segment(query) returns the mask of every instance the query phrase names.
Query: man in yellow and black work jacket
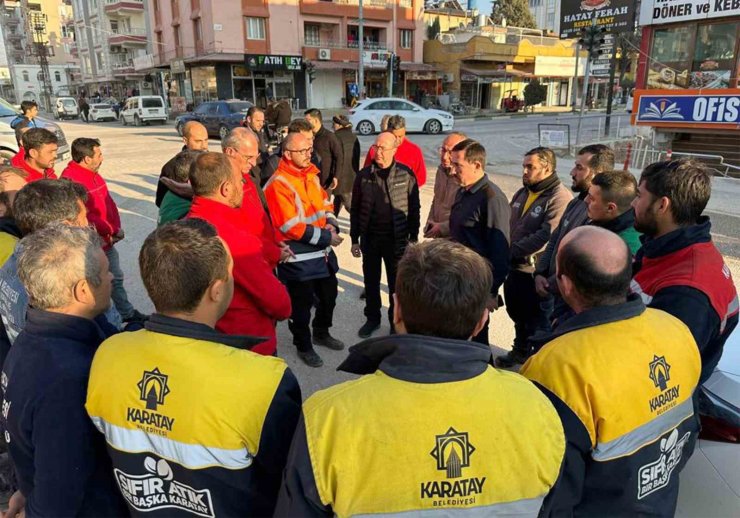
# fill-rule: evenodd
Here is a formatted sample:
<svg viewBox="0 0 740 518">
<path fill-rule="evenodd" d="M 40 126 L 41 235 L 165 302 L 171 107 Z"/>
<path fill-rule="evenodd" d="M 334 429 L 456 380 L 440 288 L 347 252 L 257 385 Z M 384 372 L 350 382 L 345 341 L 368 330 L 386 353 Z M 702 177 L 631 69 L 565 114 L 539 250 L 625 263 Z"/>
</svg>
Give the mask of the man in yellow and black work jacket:
<svg viewBox="0 0 740 518">
<path fill-rule="evenodd" d="M 626 244 L 618 235 L 601 228 L 586 226 L 572 230 L 562 241 L 557 252 L 557 281 L 560 294 L 576 314 L 558 327 L 554 334 L 543 340 L 547 344 L 523 366 L 521 373 L 537 383 L 559 410 L 568 441 L 564 482 L 552 495 L 553 512 L 557 515 L 595 516 L 673 516 L 676 508 L 680 472 L 693 452 L 698 432 L 698 423 L 691 399 L 699 379 L 701 360 L 691 332 L 681 321 L 663 311 L 646 308 L 637 295 L 628 297 L 631 274 L 630 254 Z"/>
<path fill-rule="evenodd" d="M 266 338 L 221 334 L 213 328 L 229 306 L 233 292 L 233 259 L 213 226 L 197 218 L 162 225 L 145 240 L 139 257 L 142 279 L 156 310 L 140 331 L 120 334 L 104 342 L 95 354 L 91 370 L 86 407 L 95 426 L 105 434 L 117 484 L 133 516 L 270 516 L 273 511 L 289 446 L 300 412 L 301 397 L 297 382 L 283 360 L 250 352 L 249 348 Z"/>
<path fill-rule="evenodd" d="M 548 508 L 547 496 L 558 478 L 565 453 L 563 429 L 554 407 L 534 385 L 519 375 L 493 368 L 490 347 L 469 340 L 478 333 L 488 319 L 487 303 L 492 283 L 492 273 L 482 257 L 462 245 L 441 239 L 409 246 L 398 267 L 394 324 L 398 334 L 371 339 L 354 346 L 340 369 L 365 376 L 319 392 L 307 399 L 293 443 L 276 511 L 279 517 L 332 516 L 440 512 L 453 509 L 461 515 L 520 514 L 534 515 Z"/>
</svg>

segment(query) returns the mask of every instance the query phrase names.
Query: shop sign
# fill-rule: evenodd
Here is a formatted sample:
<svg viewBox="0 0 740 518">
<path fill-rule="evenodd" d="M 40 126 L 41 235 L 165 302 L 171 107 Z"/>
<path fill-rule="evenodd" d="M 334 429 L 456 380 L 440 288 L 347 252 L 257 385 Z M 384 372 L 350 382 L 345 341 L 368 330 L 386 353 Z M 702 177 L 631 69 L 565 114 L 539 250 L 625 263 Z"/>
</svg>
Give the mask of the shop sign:
<svg viewBox="0 0 740 518">
<path fill-rule="evenodd" d="M 637 109 L 634 115 L 634 123 L 643 125 L 673 127 L 718 128 L 740 129 L 740 89 L 717 89 L 713 90 L 687 90 L 678 92 L 669 90 L 639 90 L 635 93 Z"/>
<path fill-rule="evenodd" d="M 279 70 L 298 71 L 302 69 L 302 56 L 275 55 L 247 54 L 245 57 L 246 66 L 252 70 L 269 71 Z"/>
<path fill-rule="evenodd" d="M 644 26 L 695 20 L 701 20 L 710 18 L 740 16 L 740 0 L 643 0 L 640 9 L 640 25 Z"/>
<path fill-rule="evenodd" d="M 571 57 L 535 56 L 534 75 L 538 77 L 571 77 L 575 74 L 576 57 Z M 579 58 L 578 76 L 583 77 L 585 70 L 585 58 Z"/>
<path fill-rule="evenodd" d="M 406 80 L 436 80 L 437 76 L 436 72 L 428 71 L 407 71 L 406 74 Z"/>
<path fill-rule="evenodd" d="M 592 24 L 592 19 L 596 19 L 598 26 L 604 28 L 613 33 L 632 30 L 634 26 L 635 10 L 635 0 L 562 0 L 561 5 L 560 38 L 570 38 L 578 36 L 581 30 Z"/>
<path fill-rule="evenodd" d="M 363 60 L 364 66 L 373 68 L 384 67 L 388 66 L 388 59 L 391 55 L 390 51 L 384 50 L 376 50 L 374 51 L 363 51 Z"/>
<path fill-rule="evenodd" d="M 461 81 L 472 82 L 477 82 L 478 78 L 479 77 L 473 74 L 462 74 L 460 75 L 460 79 Z"/>
<path fill-rule="evenodd" d="M 173 60 L 170 64 L 170 71 L 172 74 L 185 73 L 185 65 L 183 60 Z"/>
</svg>

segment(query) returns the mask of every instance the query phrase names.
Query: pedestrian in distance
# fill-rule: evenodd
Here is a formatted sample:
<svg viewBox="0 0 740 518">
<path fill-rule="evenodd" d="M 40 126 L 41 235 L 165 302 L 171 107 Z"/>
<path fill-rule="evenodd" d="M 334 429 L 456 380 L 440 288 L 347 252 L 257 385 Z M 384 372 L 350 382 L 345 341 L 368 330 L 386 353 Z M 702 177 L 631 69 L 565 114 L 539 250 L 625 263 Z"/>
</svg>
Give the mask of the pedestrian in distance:
<svg viewBox="0 0 740 518">
<path fill-rule="evenodd" d="M 265 192 L 274 226 L 278 234 L 278 239 L 286 241 L 295 256 L 278 266 L 278 276 L 287 287 L 292 305 L 289 326 L 300 359 L 310 367 L 320 367 L 324 362 L 314 349 L 314 344 L 337 350 L 343 349 L 345 344 L 330 335 L 338 289 L 337 272 L 339 267 L 336 255 L 332 249 L 343 242 L 327 193 L 321 186 L 318 169 L 310 161 L 312 150 L 312 141 L 301 133 L 290 133 L 283 143 L 283 152 L 277 170 L 265 187 Z M 311 309 L 316 306 L 315 317 L 311 323 Z"/>
<path fill-rule="evenodd" d="M 183 126 L 183 146 L 182 151 L 189 150 L 197 152 L 203 152 L 208 151 L 208 133 L 206 128 L 200 122 L 194 121 L 188 121 Z M 160 207 L 165 194 L 169 190 L 175 190 L 176 195 L 178 192 L 177 185 L 173 185 L 171 181 L 173 176 L 174 160 L 173 156 L 162 168 L 156 192 L 155 201 L 156 206 Z M 180 192 L 187 197 L 187 194 Z"/>
<path fill-rule="evenodd" d="M 392 133 L 396 137 L 398 149 L 396 159 L 399 162 L 409 167 L 413 171 L 420 189 L 426 182 L 427 172 L 423 154 L 420 147 L 409 140 L 406 136 L 406 122 L 404 117 L 400 115 L 393 115 L 388 118 L 386 129 Z M 369 166 L 372 162 L 374 158 L 374 153 L 373 148 L 369 149 L 363 168 Z"/>
<path fill-rule="evenodd" d="M 10 124 L 11 129 L 15 129 L 23 122 L 27 123 L 29 127 L 35 128 L 39 127 L 36 120 L 39 110 L 37 101 L 31 100 L 25 100 L 20 103 L 21 115 L 13 119 Z"/>
<path fill-rule="evenodd" d="M 333 122 L 334 134 L 341 144 L 343 153 L 343 161 L 338 169 L 337 176 L 338 183 L 333 192 L 334 198 L 334 214 L 338 217 L 342 207 L 351 212 L 352 192 L 355 178 L 359 170 L 359 166 L 361 150 L 359 140 L 352 130 L 352 126 L 348 119 L 343 115 L 338 115 L 333 117 Z"/>
<path fill-rule="evenodd" d="M 500 514 L 549 515 L 549 493 L 558 484 L 565 451 L 565 440 L 558 414 L 546 397 L 532 384 L 517 374 L 493 369 L 490 347 L 469 340 L 480 332 L 489 316 L 487 307 L 492 281 L 491 270 L 480 255 L 448 239 L 411 244 L 399 263 L 394 308 L 395 335 L 374 338 L 353 346 L 339 369 L 362 377 L 318 392 L 307 399 L 293 440 L 275 517 L 402 515 L 494 516 Z"/>
<path fill-rule="evenodd" d="M 21 511 L 30 516 L 127 516 L 126 507 L 116 486 L 112 469 L 103 438 L 97 432 L 84 409 L 90 368 L 95 350 L 105 338 L 118 332 L 102 317 L 111 300 L 111 275 L 99 238 L 93 230 L 55 223 L 24 238 L 18 261 L 18 274 L 28 295 L 29 308 L 25 325 L 9 353 L 2 372 L 3 411 L 1 419 L 19 489 L 11 499 L 6 516 L 14 516 Z"/>
<path fill-rule="evenodd" d="M 679 320 L 665 312 L 647 308 L 637 295 L 628 296 L 631 276 L 631 254 L 625 242 L 615 233 L 593 226 L 583 226 L 572 231 L 562 240 L 557 252 L 557 280 L 561 295 L 576 315 L 557 327 L 552 334 L 536 338 L 538 352 L 525 363 L 520 372 L 534 382 L 552 402 L 560 415 L 567 439 L 567 452 L 562 471 L 566 483 L 553 494 L 552 514 L 556 516 L 633 516 L 641 514 L 670 517 L 675 515 L 680 473 L 693 452 L 699 429 L 691 398 L 699 379 L 701 361 L 691 333 Z"/>
<path fill-rule="evenodd" d="M 321 111 L 317 109 L 310 109 L 305 112 L 306 121 L 311 125 L 314 136 L 313 146 L 320 159 L 319 170 L 320 168 L 320 179 L 322 187 L 331 195 L 338 182 L 338 174 L 342 167 L 344 159 L 342 146 L 334 133 L 326 129 L 323 125 L 323 121 Z"/>
<path fill-rule="evenodd" d="M 398 148 L 395 136 L 389 132 L 383 132 L 377 136 L 374 146 L 374 164 L 362 169 L 356 178 L 353 186 L 350 235 L 352 242 L 351 252 L 355 258 L 362 257 L 363 277 L 366 297 L 365 310 L 366 321 L 357 333 L 362 338 L 367 338 L 381 326 L 381 299 L 380 292 L 381 270 L 384 263 L 390 299 L 388 318 L 393 333 L 393 300 L 398 262 L 409 243 L 417 241 L 420 223 L 420 203 L 418 186 L 412 171 L 406 166 L 395 161 L 395 156 Z"/>
<path fill-rule="evenodd" d="M 91 370 L 86 406 L 93 423 L 105 436 L 119 486 L 133 516 L 167 515 L 244 516 L 272 516 L 289 446 L 300 413 L 301 397 L 297 381 L 282 359 L 255 354 L 249 350 L 264 340 L 262 336 L 225 335 L 214 329 L 230 306 L 234 283 L 232 254 L 213 226 L 198 218 L 164 224 L 147 237 L 138 256 L 142 280 L 156 310 L 141 332 L 116 334 L 97 349 Z M 164 489 L 152 498 L 154 488 Z"/>
<path fill-rule="evenodd" d="M 438 150 L 440 158 L 440 164 L 435 175 L 434 194 L 432 203 L 424 229 L 424 238 L 450 237 L 450 213 L 460 186 L 451 162 L 452 149 L 460 142 L 468 138 L 462 133 L 456 132 L 448 135 Z"/>
<path fill-rule="evenodd" d="M 457 143 L 451 150 L 450 163 L 460 187 L 457 192 L 449 216 L 450 239 L 470 248 L 485 259 L 492 274 L 492 281 L 486 306 L 489 312 L 495 311 L 501 305 L 499 290 L 507 276 L 509 269 L 509 230 L 510 210 L 506 196 L 485 174 L 486 150 L 481 144 L 471 139 L 467 139 Z M 483 328 L 472 339 L 482 344 L 488 345 L 489 324 L 487 320 Z"/>
<path fill-rule="evenodd" d="M 78 100 L 78 105 L 80 112 L 81 119 L 85 121 L 83 122 L 89 123 L 89 113 L 90 107 L 85 97 L 81 95 Z"/>
</svg>

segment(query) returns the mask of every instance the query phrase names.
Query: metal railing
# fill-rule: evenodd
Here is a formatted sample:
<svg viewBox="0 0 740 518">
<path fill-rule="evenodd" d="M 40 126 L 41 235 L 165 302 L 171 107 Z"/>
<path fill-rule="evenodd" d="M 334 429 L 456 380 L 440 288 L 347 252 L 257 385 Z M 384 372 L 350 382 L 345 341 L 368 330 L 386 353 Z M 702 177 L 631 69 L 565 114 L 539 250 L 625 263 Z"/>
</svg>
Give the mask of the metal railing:
<svg viewBox="0 0 740 518">
<path fill-rule="evenodd" d="M 110 5 L 117 4 L 122 2 L 122 0 L 105 0 L 105 5 Z M 125 3 L 140 4 L 143 8 L 143 0 L 124 0 L 127 2 Z"/>
<path fill-rule="evenodd" d="M 117 28 L 111 30 L 112 35 L 117 36 L 142 36 L 146 37 L 147 33 L 146 29 L 142 28 L 127 28 L 118 26 Z"/>
<path fill-rule="evenodd" d="M 313 38 L 309 38 L 303 40 L 303 46 L 314 48 L 324 48 L 347 49 L 359 49 L 358 41 L 326 40 L 317 40 Z M 371 51 L 372 50 L 387 50 L 387 44 L 382 42 L 366 41 L 363 45 L 363 50 Z"/>
<path fill-rule="evenodd" d="M 725 162 L 725 158 L 721 155 L 699 153 L 671 152 L 670 158 L 693 158 L 705 163 L 709 169 L 718 175 L 727 178 L 740 178 L 740 166 L 733 165 Z M 669 158 L 668 150 L 661 150 L 650 148 L 646 140 L 642 139 L 636 141 L 633 148 L 632 159 L 629 166 L 638 169 L 644 169 L 645 166 L 655 162 L 666 160 Z"/>
</svg>

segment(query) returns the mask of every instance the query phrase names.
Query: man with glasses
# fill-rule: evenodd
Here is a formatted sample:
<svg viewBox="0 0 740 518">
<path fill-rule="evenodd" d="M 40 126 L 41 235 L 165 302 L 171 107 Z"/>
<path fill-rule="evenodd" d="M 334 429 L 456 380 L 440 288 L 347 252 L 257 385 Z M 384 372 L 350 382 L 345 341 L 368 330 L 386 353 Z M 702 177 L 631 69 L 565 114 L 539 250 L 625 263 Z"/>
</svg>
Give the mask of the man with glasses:
<svg viewBox="0 0 740 518">
<path fill-rule="evenodd" d="M 263 188 L 277 169 L 283 155 L 284 141 L 269 158 L 260 167 L 261 184 Z M 314 137 L 311 124 L 305 119 L 295 119 L 287 127 L 287 134 L 298 133 L 302 134 L 313 145 Z M 315 150 L 311 151 L 311 163 L 318 168 L 320 167 L 320 159 Z"/>
<path fill-rule="evenodd" d="M 336 301 L 338 285 L 336 276 L 338 262 L 332 247 L 338 246 L 344 240 L 338 234 L 338 227 L 328 195 L 320 183 L 318 168 L 311 163 L 312 141 L 301 133 L 289 133 L 283 144 L 283 154 L 275 173 L 265 186 L 265 192 L 273 224 L 278 234 L 278 238 L 286 241 L 295 256 L 278 266 L 278 277 L 287 286 L 292 306 L 289 325 L 300 359 L 310 367 L 320 367 L 324 362 L 313 348 L 314 343 L 336 351 L 343 349 L 345 344 L 329 335 Z M 316 310 L 311 329 L 311 309 L 315 304 Z"/>
<path fill-rule="evenodd" d="M 405 165 L 411 169 L 416 178 L 419 188 L 425 184 L 427 175 L 425 161 L 420 147 L 410 141 L 406 137 L 406 122 L 404 117 L 400 115 L 394 115 L 389 117 L 386 129 L 394 135 L 397 141 L 397 146 L 396 161 Z M 368 152 L 364 165 L 364 167 L 370 166 L 374 159 L 374 151 L 372 147 Z"/>
<path fill-rule="evenodd" d="M 389 322 L 393 333 L 393 315 L 396 274 L 398 262 L 409 243 L 417 241 L 420 223 L 420 202 L 417 181 L 411 169 L 395 161 L 395 156 L 398 149 L 396 137 L 391 132 L 383 132 L 378 136 L 374 145 L 374 163 L 360 171 L 354 182 L 352 197 L 350 237 L 352 241 L 351 251 L 354 257 L 362 257 L 366 302 L 364 313 L 367 319 L 358 332 L 359 337 L 367 338 L 381 326 L 381 303 L 380 292 L 381 266 L 384 262 L 390 298 L 389 311 Z"/>
<path fill-rule="evenodd" d="M 435 175 L 434 196 L 426 224 L 424 228 L 424 237 L 428 238 L 449 237 L 450 233 L 449 222 L 450 212 L 460 186 L 451 164 L 451 152 L 455 145 L 467 138 L 462 132 L 450 133 L 439 148 L 440 164 Z"/>
<path fill-rule="evenodd" d="M 449 222 L 450 238 L 473 250 L 486 259 L 492 270 L 492 281 L 487 307 L 490 313 L 499 307 L 499 289 L 505 280 L 509 270 L 509 230 L 510 208 L 506 197 L 499 187 L 489 180 L 485 173 L 486 151 L 481 144 L 471 139 L 466 139 L 453 146 L 450 160 L 453 171 L 461 187 L 457 192 L 455 201 L 451 209 Z M 489 325 L 487 321 L 484 327 L 473 337 L 474 341 L 488 345 L 488 333 Z"/>
</svg>

